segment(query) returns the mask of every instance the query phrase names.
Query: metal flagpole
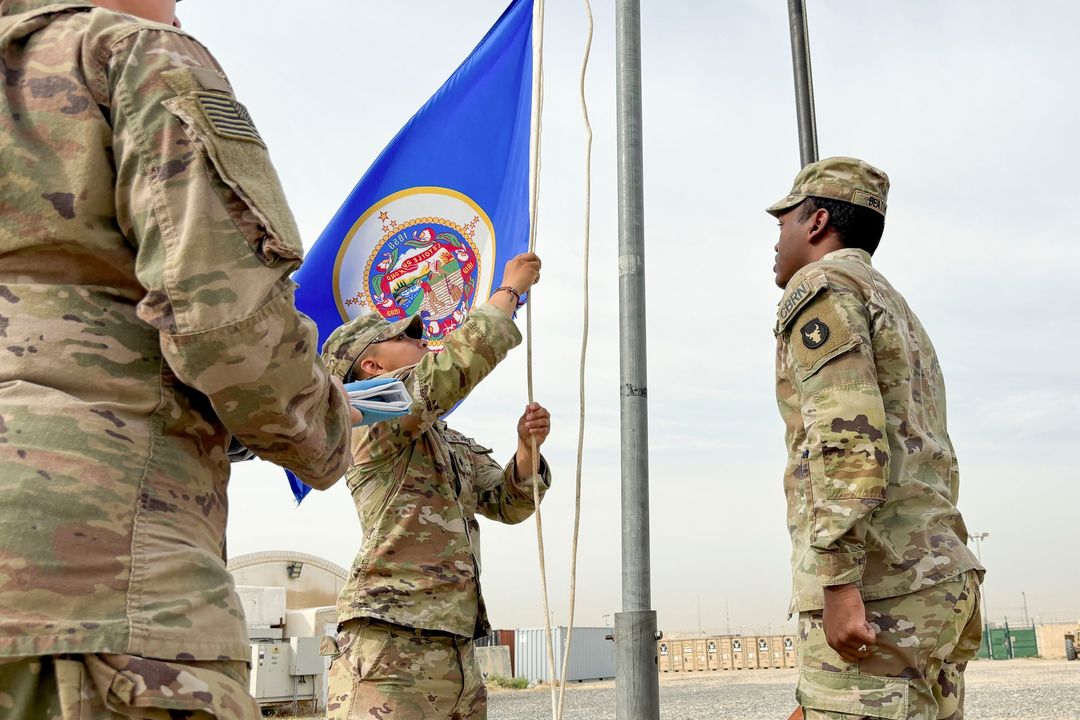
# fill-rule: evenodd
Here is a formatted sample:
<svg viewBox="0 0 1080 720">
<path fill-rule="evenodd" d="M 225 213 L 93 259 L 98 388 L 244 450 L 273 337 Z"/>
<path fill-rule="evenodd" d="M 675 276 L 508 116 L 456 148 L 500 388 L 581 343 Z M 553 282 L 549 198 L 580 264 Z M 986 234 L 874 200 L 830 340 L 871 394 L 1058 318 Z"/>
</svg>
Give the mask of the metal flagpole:
<svg viewBox="0 0 1080 720">
<path fill-rule="evenodd" d="M 805 166 L 818 160 L 816 122 L 809 43 L 804 0 L 788 0 L 789 27 L 790 31 L 795 87 L 798 131 L 801 165 Z"/>
<path fill-rule="evenodd" d="M 649 532 L 648 461 L 642 142 L 641 113 L 640 0 L 616 0 L 616 22 L 619 249 L 621 457 L 622 499 L 622 611 L 615 614 L 616 720 L 659 720 L 658 664 L 656 654 L 657 618 L 651 607 Z"/>
</svg>

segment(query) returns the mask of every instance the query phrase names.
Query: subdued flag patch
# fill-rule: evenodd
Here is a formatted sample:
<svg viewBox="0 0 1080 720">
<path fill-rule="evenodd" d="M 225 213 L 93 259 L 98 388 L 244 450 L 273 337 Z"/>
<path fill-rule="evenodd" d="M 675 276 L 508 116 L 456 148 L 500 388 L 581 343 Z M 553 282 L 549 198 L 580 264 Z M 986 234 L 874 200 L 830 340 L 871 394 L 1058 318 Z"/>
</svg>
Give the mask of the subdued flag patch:
<svg viewBox="0 0 1080 720">
<path fill-rule="evenodd" d="M 239 102 L 230 96 L 222 93 L 204 91 L 196 93 L 201 107 L 214 130 L 217 134 L 223 137 L 257 143 L 266 147 L 264 142 L 254 125 L 252 118 L 244 106 Z"/>
</svg>

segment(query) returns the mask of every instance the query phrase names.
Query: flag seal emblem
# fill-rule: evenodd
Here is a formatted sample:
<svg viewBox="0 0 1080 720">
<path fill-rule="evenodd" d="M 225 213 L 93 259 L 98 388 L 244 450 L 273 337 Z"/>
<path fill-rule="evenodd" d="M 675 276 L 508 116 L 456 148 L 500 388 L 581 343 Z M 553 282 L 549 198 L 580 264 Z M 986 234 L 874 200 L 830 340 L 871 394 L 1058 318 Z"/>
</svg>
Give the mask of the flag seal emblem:
<svg viewBox="0 0 1080 720">
<path fill-rule="evenodd" d="M 351 229 L 339 251 L 334 275 L 335 293 L 343 321 L 368 312 L 377 312 L 391 322 L 418 314 L 422 318 L 425 336 L 434 349 L 441 347 L 443 337 L 461 324 L 478 298 L 485 299 L 490 292 L 494 259 L 495 237 L 491 221 L 480 207 L 464 194 L 444 188 L 424 187 L 408 189 L 380 200 L 363 213 Z"/>
</svg>

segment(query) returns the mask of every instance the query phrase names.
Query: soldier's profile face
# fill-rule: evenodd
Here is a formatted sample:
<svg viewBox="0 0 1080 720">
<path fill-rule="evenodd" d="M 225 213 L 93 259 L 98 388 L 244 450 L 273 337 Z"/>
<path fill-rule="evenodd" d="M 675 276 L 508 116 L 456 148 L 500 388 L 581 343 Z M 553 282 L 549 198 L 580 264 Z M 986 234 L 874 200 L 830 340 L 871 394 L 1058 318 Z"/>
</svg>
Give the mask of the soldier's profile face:
<svg viewBox="0 0 1080 720">
<path fill-rule="evenodd" d="M 422 338 L 411 338 L 406 333 L 391 339 L 380 342 L 373 346 L 371 357 L 377 361 L 382 367 L 384 372 L 390 372 L 419 363 L 429 351 L 427 341 Z"/>
<path fill-rule="evenodd" d="M 799 220 L 802 212 L 800 204 L 777 218 L 780 231 L 778 241 L 774 248 L 776 254 L 774 268 L 775 282 L 778 287 L 784 288 L 793 275 L 807 263 L 807 253 L 809 246 L 809 227 L 813 219 L 813 213 L 807 219 Z"/>
</svg>

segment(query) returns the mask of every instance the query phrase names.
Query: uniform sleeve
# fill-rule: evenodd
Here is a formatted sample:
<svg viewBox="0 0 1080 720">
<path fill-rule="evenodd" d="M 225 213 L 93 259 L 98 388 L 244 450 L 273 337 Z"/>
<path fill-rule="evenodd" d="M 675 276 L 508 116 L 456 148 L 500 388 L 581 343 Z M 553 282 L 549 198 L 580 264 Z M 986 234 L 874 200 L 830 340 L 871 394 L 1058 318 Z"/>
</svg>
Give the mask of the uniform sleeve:
<svg viewBox="0 0 1080 720">
<path fill-rule="evenodd" d="M 445 337 L 443 350 L 438 353 L 430 353 L 416 366 L 404 374 L 404 381 L 414 401 L 409 415 L 399 419 L 358 427 L 353 431 L 353 455 L 358 466 L 371 466 L 390 461 L 411 444 L 413 440 L 431 427 L 437 420 L 471 392 L 521 340 L 521 335 L 512 319 L 496 307 L 486 304 L 473 309 L 464 323 Z"/>
<path fill-rule="evenodd" d="M 809 457 L 811 504 L 811 547 L 816 556 L 817 575 L 823 587 L 858 582 L 863 577 L 865 535 L 869 517 L 885 500 L 889 471 L 889 455 L 885 411 L 878 385 L 870 332 L 870 317 L 858 283 L 840 274 L 829 273 L 827 285 L 787 325 L 789 351 L 793 354 Z"/>
<path fill-rule="evenodd" d="M 541 500 L 551 484 L 550 468 L 541 455 L 539 473 L 524 479 L 518 477 L 516 467 L 516 455 L 503 468 L 491 457 L 489 449 L 475 447 L 470 454 L 473 463 L 477 496 L 477 512 L 489 519 L 509 524 L 517 524 L 531 516 L 535 510 L 534 489 L 537 483 Z"/>
<path fill-rule="evenodd" d="M 260 457 L 287 467 L 313 487 L 325 487 L 337 480 L 347 466 L 348 412 L 343 395 L 333 386 L 317 355 L 317 334 L 313 323 L 295 309 L 290 274 L 300 263 L 302 252 L 299 234 L 261 136 L 209 53 L 189 37 L 171 29 L 141 29 L 113 43 L 107 76 L 115 167 L 117 216 L 121 229 L 136 248 L 136 274 L 147 292 L 137 308 L 140 318 L 159 329 L 164 359 L 179 381 L 206 395 L 224 426 Z"/>
</svg>

